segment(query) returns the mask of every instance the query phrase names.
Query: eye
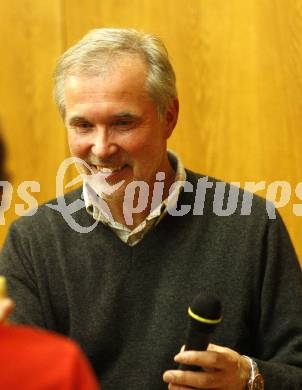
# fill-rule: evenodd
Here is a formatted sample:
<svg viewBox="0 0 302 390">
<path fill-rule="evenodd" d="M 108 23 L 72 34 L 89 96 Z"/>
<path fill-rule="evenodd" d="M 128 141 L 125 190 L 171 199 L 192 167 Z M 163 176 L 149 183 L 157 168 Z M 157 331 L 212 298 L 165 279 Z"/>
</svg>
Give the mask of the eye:
<svg viewBox="0 0 302 390">
<path fill-rule="evenodd" d="M 132 122 L 129 120 L 118 120 L 120 121 L 116 121 L 114 124 L 117 126 L 129 126 Z"/>
<path fill-rule="evenodd" d="M 80 121 L 82 122 L 78 122 L 70 124 L 70 126 L 75 132 L 80 133 L 86 133 L 90 131 L 93 127 L 93 126 L 90 122 L 84 121 Z"/>
<path fill-rule="evenodd" d="M 75 123 L 75 127 L 81 129 L 89 129 L 93 127 L 93 125 L 91 123 L 87 122 L 80 122 L 76 124 Z"/>
<path fill-rule="evenodd" d="M 124 131 L 132 129 L 134 126 L 135 128 L 135 120 L 133 119 L 116 119 L 118 120 L 114 120 L 111 124 L 112 127 L 117 129 L 120 130 Z"/>
</svg>

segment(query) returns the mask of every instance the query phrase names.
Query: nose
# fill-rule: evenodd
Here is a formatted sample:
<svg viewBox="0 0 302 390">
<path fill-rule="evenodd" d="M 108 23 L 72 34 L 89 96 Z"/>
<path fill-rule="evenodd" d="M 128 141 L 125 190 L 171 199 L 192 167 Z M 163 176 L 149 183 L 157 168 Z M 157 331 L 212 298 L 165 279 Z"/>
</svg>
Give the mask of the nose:
<svg viewBox="0 0 302 390">
<path fill-rule="evenodd" d="M 95 130 L 92 144 L 91 151 L 95 156 L 101 160 L 105 160 L 109 158 L 117 152 L 118 148 L 116 144 L 112 142 L 112 137 L 110 133 L 106 128 L 100 127 Z"/>
</svg>

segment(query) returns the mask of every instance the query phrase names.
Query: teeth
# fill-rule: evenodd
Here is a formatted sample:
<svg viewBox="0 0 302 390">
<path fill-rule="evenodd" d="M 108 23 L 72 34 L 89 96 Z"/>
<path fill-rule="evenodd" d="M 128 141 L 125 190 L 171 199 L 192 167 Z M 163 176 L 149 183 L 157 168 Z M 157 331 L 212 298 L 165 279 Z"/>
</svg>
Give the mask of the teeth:
<svg viewBox="0 0 302 390">
<path fill-rule="evenodd" d="M 117 171 L 121 169 L 124 165 L 121 166 L 112 168 L 106 167 L 96 166 L 96 168 L 99 172 L 104 173 L 112 173 Z"/>
</svg>

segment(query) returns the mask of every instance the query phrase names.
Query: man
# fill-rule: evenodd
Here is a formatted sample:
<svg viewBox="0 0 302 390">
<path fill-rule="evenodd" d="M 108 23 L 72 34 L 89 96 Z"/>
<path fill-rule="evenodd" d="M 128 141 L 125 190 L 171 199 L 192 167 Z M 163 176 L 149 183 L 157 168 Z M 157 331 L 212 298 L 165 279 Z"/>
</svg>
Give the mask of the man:
<svg viewBox="0 0 302 390">
<path fill-rule="evenodd" d="M 299 301 L 302 297 L 301 272 L 285 228 L 279 216 L 270 220 L 266 214 L 264 201 L 255 196 L 250 215 L 242 215 L 244 197 L 241 191 L 237 209 L 230 216 L 218 216 L 213 210 L 213 200 L 222 184 L 186 170 L 177 156 L 166 150 L 166 143 L 177 122 L 178 104 L 174 73 L 163 44 L 158 38 L 129 29 L 99 29 L 91 32 L 60 58 L 55 73 L 55 97 L 67 128 L 70 149 L 84 176 L 84 187 L 65 195 L 66 208 L 73 209 L 73 219 L 84 231 L 72 229 L 59 212 L 62 199 L 40 207 L 35 216 L 22 218 L 12 225 L 2 254 L 0 271 L 7 276 L 11 294 L 18 304 L 12 318 L 17 322 L 34 324 L 66 334 L 78 341 L 91 361 L 104 389 L 159 390 L 205 389 L 238 390 L 263 388 L 257 369 L 264 377 L 266 389 L 294 390 L 302 387 L 302 311 Z M 216 329 L 207 351 L 179 351 L 185 340 L 187 306 L 201 289 L 218 297 L 223 305 L 223 321 Z M 205 371 L 176 370 L 179 363 L 204 367 Z M 79 208 L 82 192 L 86 208 Z M 228 187 L 229 194 L 235 189 Z"/>
</svg>

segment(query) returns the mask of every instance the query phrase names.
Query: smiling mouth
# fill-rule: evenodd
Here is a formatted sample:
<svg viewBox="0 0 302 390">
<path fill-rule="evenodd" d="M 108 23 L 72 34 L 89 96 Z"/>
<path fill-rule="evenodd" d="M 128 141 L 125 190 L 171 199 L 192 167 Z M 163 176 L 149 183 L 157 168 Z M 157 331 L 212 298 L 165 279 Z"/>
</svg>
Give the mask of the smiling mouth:
<svg viewBox="0 0 302 390">
<path fill-rule="evenodd" d="M 121 170 L 127 166 L 127 164 L 124 164 L 117 167 L 107 167 L 96 165 L 91 165 L 92 169 L 94 173 L 100 173 L 108 176 Z"/>
</svg>

